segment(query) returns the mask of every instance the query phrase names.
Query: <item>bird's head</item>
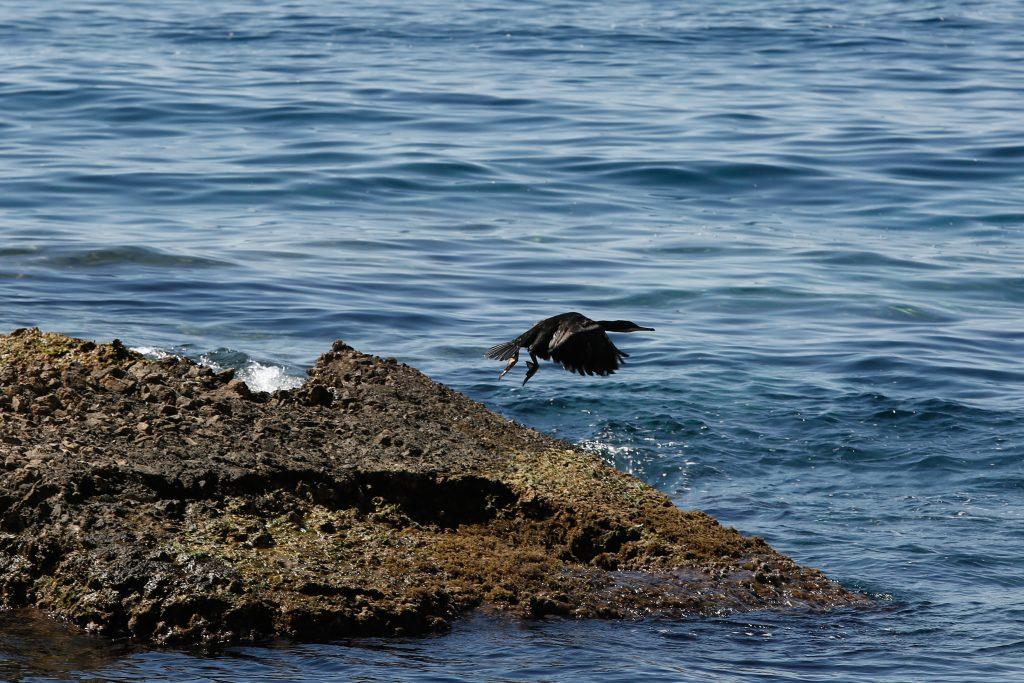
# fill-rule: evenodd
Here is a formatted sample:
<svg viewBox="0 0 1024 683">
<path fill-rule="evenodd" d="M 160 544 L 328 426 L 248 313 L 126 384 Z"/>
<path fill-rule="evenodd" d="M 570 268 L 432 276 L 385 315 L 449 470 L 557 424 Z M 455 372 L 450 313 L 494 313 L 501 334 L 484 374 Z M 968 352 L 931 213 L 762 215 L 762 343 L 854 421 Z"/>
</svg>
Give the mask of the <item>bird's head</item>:
<svg viewBox="0 0 1024 683">
<path fill-rule="evenodd" d="M 654 331 L 654 328 L 644 327 L 640 326 L 633 322 L 622 320 L 617 320 L 613 321 L 597 321 L 602 330 L 609 332 L 626 332 L 649 331 Z"/>
</svg>

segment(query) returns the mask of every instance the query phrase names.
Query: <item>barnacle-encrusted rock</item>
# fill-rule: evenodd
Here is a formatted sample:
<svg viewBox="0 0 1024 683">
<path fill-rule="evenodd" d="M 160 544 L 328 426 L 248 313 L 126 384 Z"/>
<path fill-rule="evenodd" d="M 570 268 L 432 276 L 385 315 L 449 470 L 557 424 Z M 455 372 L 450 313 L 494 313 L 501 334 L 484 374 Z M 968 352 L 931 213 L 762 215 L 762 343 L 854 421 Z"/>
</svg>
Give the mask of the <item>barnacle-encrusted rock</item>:
<svg viewBox="0 0 1024 683">
<path fill-rule="evenodd" d="M 664 495 L 579 449 L 514 423 L 400 363 L 358 353 L 340 341 L 318 360 L 303 388 L 255 394 L 229 372 L 216 373 L 179 358 L 147 360 L 116 341 L 103 345 L 28 328 L 0 337 L 0 602 L 9 607 L 35 607 L 102 634 L 158 644 L 235 643 L 282 637 L 317 641 L 348 635 L 421 633 L 445 628 L 452 618 L 478 607 L 536 616 L 607 617 L 846 604 L 862 600 L 815 570 L 803 568 L 756 538 L 742 536 L 702 513 L 677 509 Z"/>
</svg>

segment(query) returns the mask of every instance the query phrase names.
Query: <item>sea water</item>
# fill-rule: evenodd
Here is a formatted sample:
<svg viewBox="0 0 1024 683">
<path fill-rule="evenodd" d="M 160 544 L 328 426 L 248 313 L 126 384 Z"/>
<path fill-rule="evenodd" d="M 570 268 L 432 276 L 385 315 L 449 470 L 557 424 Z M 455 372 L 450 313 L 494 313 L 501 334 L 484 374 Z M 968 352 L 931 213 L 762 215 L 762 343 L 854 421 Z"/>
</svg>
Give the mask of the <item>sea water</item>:
<svg viewBox="0 0 1024 683">
<path fill-rule="evenodd" d="M 1018 2 L 886 1 L 532 2 L 229 2 L 221 0 L 105 3 L 10 0 L 0 5 L 0 332 L 28 325 L 237 368 L 259 390 L 292 385 L 334 339 L 405 362 L 520 422 L 577 443 L 666 492 L 682 507 L 701 509 L 873 598 L 871 608 L 824 613 L 758 613 L 632 622 L 529 621 L 471 616 L 443 636 L 233 649 L 221 654 L 142 650 L 69 634 L 44 622 L 0 615 L 0 678 L 27 680 L 610 680 L 1024 680 L 1024 7 Z M 482 352 L 542 318 L 568 310 L 655 327 L 657 332 L 615 336 L 629 363 L 611 378 L 573 376 L 547 365 L 523 388 L 521 366 L 503 380 Z"/>
</svg>

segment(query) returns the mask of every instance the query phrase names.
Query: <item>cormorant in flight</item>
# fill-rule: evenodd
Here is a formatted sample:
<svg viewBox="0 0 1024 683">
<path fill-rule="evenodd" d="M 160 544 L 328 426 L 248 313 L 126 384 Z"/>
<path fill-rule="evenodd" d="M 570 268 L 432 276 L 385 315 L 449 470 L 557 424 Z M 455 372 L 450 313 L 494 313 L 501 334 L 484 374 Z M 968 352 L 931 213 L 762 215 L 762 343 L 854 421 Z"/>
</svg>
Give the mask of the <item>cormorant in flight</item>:
<svg viewBox="0 0 1024 683">
<path fill-rule="evenodd" d="M 526 348 L 531 355 L 523 385 L 536 373 L 539 367 L 538 358 L 560 363 L 565 370 L 583 375 L 609 375 L 619 368 L 622 360 L 629 356 L 613 344 L 606 332 L 654 331 L 653 328 L 642 327 L 630 321 L 593 321 L 577 312 L 568 312 L 542 320 L 512 341 L 497 345 L 488 350 L 484 356 L 492 359 L 509 361 L 499 377 L 503 377 L 517 362 L 520 348 Z"/>
</svg>

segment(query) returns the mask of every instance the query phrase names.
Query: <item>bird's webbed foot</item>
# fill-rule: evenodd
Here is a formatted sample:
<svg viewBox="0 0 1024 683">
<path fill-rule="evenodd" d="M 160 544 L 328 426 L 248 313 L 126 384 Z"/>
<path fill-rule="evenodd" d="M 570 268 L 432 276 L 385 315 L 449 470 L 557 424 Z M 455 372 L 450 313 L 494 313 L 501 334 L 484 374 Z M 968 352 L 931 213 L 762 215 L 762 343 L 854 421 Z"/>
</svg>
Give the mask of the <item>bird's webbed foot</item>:
<svg viewBox="0 0 1024 683">
<path fill-rule="evenodd" d="M 523 385 L 525 386 L 526 382 L 538 371 L 539 367 L 539 363 L 532 361 L 528 361 L 526 363 L 528 369 L 525 377 L 523 381 Z"/>
</svg>

